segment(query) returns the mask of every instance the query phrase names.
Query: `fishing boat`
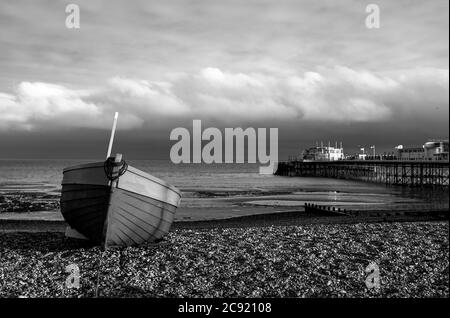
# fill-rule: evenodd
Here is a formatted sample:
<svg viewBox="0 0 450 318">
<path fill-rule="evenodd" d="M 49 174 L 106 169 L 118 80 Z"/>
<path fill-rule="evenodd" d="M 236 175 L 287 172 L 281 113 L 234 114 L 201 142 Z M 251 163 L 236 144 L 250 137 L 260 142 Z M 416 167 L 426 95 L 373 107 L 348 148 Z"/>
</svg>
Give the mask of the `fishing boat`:
<svg viewBox="0 0 450 318">
<path fill-rule="evenodd" d="M 118 114 L 116 113 L 107 154 L 106 161 L 83 164 L 65 168 L 63 172 L 61 202 L 61 211 L 64 218 L 70 227 L 66 233 L 75 233 L 79 236 L 107 246 L 130 246 L 162 239 L 169 231 L 175 216 L 175 212 L 181 201 L 181 192 L 175 187 L 166 182 L 127 164 L 123 159 L 121 154 L 117 154 L 113 157 L 110 156 Z"/>
</svg>

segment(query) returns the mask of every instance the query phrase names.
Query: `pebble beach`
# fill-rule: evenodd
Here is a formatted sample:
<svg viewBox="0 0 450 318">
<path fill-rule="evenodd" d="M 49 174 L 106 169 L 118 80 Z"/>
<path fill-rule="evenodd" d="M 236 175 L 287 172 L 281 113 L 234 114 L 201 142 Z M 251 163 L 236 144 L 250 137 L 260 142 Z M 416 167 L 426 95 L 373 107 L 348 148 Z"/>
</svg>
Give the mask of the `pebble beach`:
<svg viewBox="0 0 450 318">
<path fill-rule="evenodd" d="M 65 238 L 62 233 L 0 233 L 0 297 L 252 297 L 449 297 L 449 221 L 436 222 L 407 222 L 340 224 L 313 224 L 309 225 L 195 229 L 173 229 L 162 242 L 135 247 L 104 249 Z M 365 282 L 371 273 L 365 271 L 370 264 L 375 264 L 379 271 L 379 288 Z M 66 267 L 73 264 L 79 269 L 79 288 L 66 284 L 71 274 Z"/>
</svg>

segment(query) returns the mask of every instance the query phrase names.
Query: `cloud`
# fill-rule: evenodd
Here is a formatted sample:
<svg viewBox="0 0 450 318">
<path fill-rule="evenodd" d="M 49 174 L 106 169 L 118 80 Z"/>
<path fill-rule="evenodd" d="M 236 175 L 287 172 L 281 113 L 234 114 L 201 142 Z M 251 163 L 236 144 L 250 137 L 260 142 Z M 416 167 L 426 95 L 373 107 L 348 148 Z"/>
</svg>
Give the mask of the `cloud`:
<svg viewBox="0 0 450 318">
<path fill-rule="evenodd" d="M 2 115 L 0 118 L 0 129 L 9 129 L 30 130 L 43 128 L 46 129 L 66 127 L 73 128 L 89 128 L 93 127 L 98 128 L 102 128 L 109 127 L 111 121 L 110 116 L 105 117 L 105 107 L 101 104 L 97 104 L 88 101 L 93 92 L 70 89 L 61 85 L 37 82 L 23 82 L 18 85 L 15 95 L 0 93 L 0 111 Z M 135 116 L 125 116 L 122 123 L 126 127 L 133 127 L 143 121 Z"/>
<path fill-rule="evenodd" d="M 184 101 L 174 94 L 171 82 L 161 81 L 155 82 L 117 77 L 113 77 L 107 81 L 107 87 L 91 98 L 97 100 L 101 103 L 109 106 L 110 112 L 117 110 L 123 113 L 131 116 L 135 116 L 141 120 L 138 124 L 139 127 L 146 123 L 152 125 L 156 122 L 158 127 L 162 121 L 188 115 L 190 111 L 190 107 L 186 105 Z"/>
<path fill-rule="evenodd" d="M 133 7 L 122 1 L 100 0 L 77 0 L 81 13 L 81 29 L 71 30 L 64 27 L 66 2 L 61 2 L 56 5 L 50 0 L 29 1 L 0 1 L 0 92 L 10 88 L 12 84 L 31 79 L 52 83 L 66 83 L 86 85 L 95 85 L 116 74 L 129 78 L 148 79 L 162 78 L 162 74 L 178 71 L 192 73 L 209 66 L 239 74 L 251 72 L 270 72 L 282 66 L 288 73 L 292 69 L 307 71 L 318 65 L 332 66 L 345 65 L 357 69 L 363 68 L 381 71 L 392 69 L 430 66 L 448 69 L 449 4 L 448 0 L 425 1 L 417 0 L 377 0 L 381 10 L 381 28 L 374 30 L 365 28 L 366 8 L 368 2 L 357 0 L 331 1 L 299 0 L 246 0 L 217 1 L 205 0 L 185 1 L 137 0 Z"/>
<path fill-rule="evenodd" d="M 210 119 L 226 124 L 277 120 L 291 123 L 297 121 L 342 123 L 363 122 L 370 123 L 397 120 L 428 118 L 440 118 L 448 114 L 449 74 L 448 69 L 421 68 L 404 71 L 394 71 L 384 74 L 338 66 L 333 68 L 319 67 L 311 71 L 285 76 L 286 71 L 273 72 L 269 75 L 262 73 L 235 73 L 214 67 L 205 68 L 193 73 L 169 74 L 159 81 L 153 81 L 120 77 L 112 77 L 99 87 L 93 88 L 74 89 L 61 85 L 38 82 L 21 82 L 12 93 L 0 93 L 0 129 L 28 130 L 70 128 L 109 128 L 113 111 L 120 111 L 120 129 L 128 129 L 149 126 L 158 127 L 176 120 L 193 118 Z"/>
</svg>

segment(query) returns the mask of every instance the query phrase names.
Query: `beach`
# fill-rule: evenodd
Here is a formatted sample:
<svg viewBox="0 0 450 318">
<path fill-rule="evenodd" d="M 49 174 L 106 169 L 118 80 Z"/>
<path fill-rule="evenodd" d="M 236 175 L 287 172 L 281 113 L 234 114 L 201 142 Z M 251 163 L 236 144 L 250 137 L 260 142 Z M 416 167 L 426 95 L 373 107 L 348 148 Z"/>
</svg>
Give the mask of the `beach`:
<svg viewBox="0 0 450 318">
<path fill-rule="evenodd" d="M 99 274 L 98 297 L 449 297 L 449 251 L 448 222 L 396 222 L 391 223 L 326 224 L 232 228 L 186 229 L 173 229 L 163 242 L 135 247 L 107 249 L 104 253 L 101 248 L 66 239 L 62 233 L 1 233 L 0 246 L 1 261 L 0 272 L 0 297 L 94 297 Z M 380 288 L 368 288 L 366 268 L 371 262 L 379 266 Z M 74 263 L 80 270 L 80 288 L 67 288 L 65 283 L 70 274 L 64 269 Z"/>
<path fill-rule="evenodd" d="M 295 178 L 257 175 L 253 166 L 225 167 L 194 166 L 170 168 L 161 162 L 138 161 L 137 165 L 148 171 L 158 171 L 157 176 L 173 183 L 182 190 L 182 200 L 170 232 L 161 242 L 132 247 L 104 249 L 86 242 L 68 239 L 63 235 L 66 225 L 59 210 L 61 169 L 73 161 L 54 161 L 50 163 L 30 161 L 3 161 L 0 189 L 0 297 L 328 297 L 449 297 L 448 192 L 420 191 L 354 181 L 319 178 Z M 305 203 L 347 209 L 352 215 L 312 213 L 305 210 Z M 80 271 L 80 288 L 69 288 L 66 281 L 70 275 L 66 268 L 74 265 Z M 369 265 L 379 268 L 380 287 L 368 287 L 366 280 L 371 273 L 365 271 Z"/>
</svg>

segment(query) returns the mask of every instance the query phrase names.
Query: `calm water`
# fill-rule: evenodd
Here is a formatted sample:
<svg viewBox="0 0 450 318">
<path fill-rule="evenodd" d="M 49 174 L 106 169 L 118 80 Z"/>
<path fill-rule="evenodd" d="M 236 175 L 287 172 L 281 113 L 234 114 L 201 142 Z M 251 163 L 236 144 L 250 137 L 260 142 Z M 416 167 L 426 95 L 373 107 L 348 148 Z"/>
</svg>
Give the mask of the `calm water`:
<svg viewBox="0 0 450 318">
<path fill-rule="evenodd" d="M 333 190 L 340 191 L 387 193 L 395 193 L 400 190 L 393 188 L 388 188 L 379 185 L 343 180 L 316 178 L 293 178 L 258 174 L 258 164 L 174 164 L 169 161 L 161 160 L 130 160 L 126 162 L 135 167 L 167 181 L 185 191 L 212 190 L 246 191 L 253 190 L 278 191 L 293 190 L 313 191 L 322 190 L 329 191 Z M 51 160 L 44 159 L 22 160 L 1 159 L 0 164 L 0 189 L 14 188 L 18 189 L 43 188 L 60 188 L 63 168 L 73 165 L 92 162 L 96 160 L 69 160 L 65 159 Z"/>
<path fill-rule="evenodd" d="M 286 177 L 258 174 L 258 164 L 182 164 L 178 165 L 162 160 L 129 160 L 128 163 L 140 169 L 165 180 L 181 189 L 184 193 L 183 197 L 196 198 L 195 193 L 210 192 L 225 192 L 232 196 L 247 193 L 251 200 L 251 196 L 271 195 L 271 200 L 277 199 L 277 195 L 284 200 L 320 202 L 326 201 L 380 204 L 413 203 L 430 203 L 448 206 L 448 192 L 422 191 L 407 189 L 399 187 L 388 187 L 378 184 L 373 184 L 355 181 L 320 178 L 310 178 Z M 0 164 L 0 193 L 22 191 L 33 192 L 31 191 L 59 192 L 62 177 L 62 171 L 64 167 L 94 161 L 92 160 L 11 160 L 1 159 Z"/>
</svg>

